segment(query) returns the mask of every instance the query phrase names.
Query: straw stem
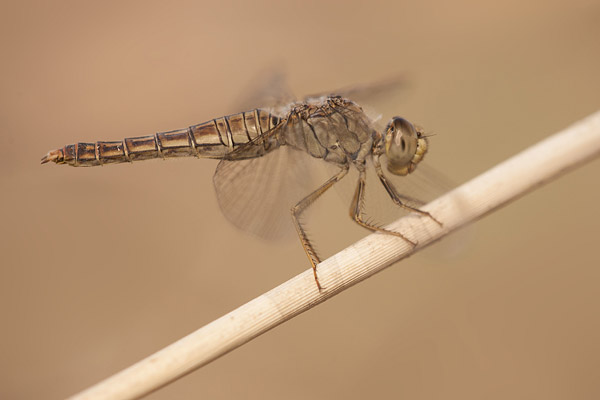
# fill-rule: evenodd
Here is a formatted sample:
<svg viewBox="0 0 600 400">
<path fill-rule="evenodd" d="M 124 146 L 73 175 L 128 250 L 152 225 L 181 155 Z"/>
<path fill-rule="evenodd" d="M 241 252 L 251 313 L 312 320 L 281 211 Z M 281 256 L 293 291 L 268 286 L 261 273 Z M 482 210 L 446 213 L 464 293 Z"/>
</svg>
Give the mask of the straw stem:
<svg viewBox="0 0 600 400">
<path fill-rule="evenodd" d="M 402 233 L 419 244 L 415 247 L 400 238 L 382 234 L 371 234 L 318 265 L 319 280 L 325 289 L 319 292 L 310 269 L 124 370 L 76 395 L 71 399 L 128 399 L 141 397 L 212 361 L 271 329 L 404 258 L 459 228 L 481 217 L 600 154 L 600 111 L 592 115 L 509 159 L 434 201 L 423 208 L 443 223 L 441 227 L 429 218 L 412 214 L 389 226 Z"/>
</svg>

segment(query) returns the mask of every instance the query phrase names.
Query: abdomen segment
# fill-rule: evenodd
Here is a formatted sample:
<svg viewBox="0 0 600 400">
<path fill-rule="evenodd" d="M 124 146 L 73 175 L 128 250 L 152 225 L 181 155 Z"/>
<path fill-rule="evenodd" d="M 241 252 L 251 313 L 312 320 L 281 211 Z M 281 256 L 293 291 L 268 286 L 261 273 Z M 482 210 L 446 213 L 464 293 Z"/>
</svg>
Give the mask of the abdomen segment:
<svg viewBox="0 0 600 400">
<path fill-rule="evenodd" d="M 237 146 L 245 144 L 260 136 L 274 127 L 280 122 L 279 118 L 264 110 L 257 109 L 252 111 L 245 112 L 215 119 L 183 129 L 139 137 L 127 138 L 121 141 L 101 141 L 93 143 L 80 143 L 72 144 L 50 152 L 41 159 L 42 164 L 52 161 L 58 164 L 66 164 L 74 166 L 94 166 L 115 163 L 119 163 L 158 158 L 168 158 L 192 156 L 206 158 L 223 158 Z"/>
</svg>

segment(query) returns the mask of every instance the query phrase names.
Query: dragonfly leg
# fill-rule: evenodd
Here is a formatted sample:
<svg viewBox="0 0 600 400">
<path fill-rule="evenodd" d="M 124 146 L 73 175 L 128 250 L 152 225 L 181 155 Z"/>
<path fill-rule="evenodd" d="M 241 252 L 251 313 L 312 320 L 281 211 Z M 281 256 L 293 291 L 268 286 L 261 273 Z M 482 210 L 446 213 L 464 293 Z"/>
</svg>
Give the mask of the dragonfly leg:
<svg viewBox="0 0 600 400">
<path fill-rule="evenodd" d="M 438 225 L 443 226 L 443 224 L 429 213 L 429 212 L 421 210 L 417 208 L 404 203 L 398 193 L 395 187 L 385 176 L 382 169 L 380 164 L 379 157 L 374 157 L 374 165 L 378 176 L 381 182 L 385 188 L 389 195 L 392 200 L 396 205 L 408 210 L 428 217 L 437 223 Z"/>
<path fill-rule="evenodd" d="M 341 170 L 313 192 L 304 198 L 293 207 L 291 211 L 293 222 L 296 229 L 302 245 L 312 266 L 314 276 L 318 289 L 321 290 L 322 288 L 318 279 L 316 268 L 320 261 L 320 260 L 314 248 L 310 242 L 306 233 L 300 222 L 299 218 L 302 213 L 306 209 L 324 193 L 343 178 L 347 174 L 349 169 L 349 165 L 345 165 Z"/>
<path fill-rule="evenodd" d="M 366 171 L 363 164 L 362 168 L 359 166 L 359 178 L 356 190 L 350 208 L 350 215 L 353 220 L 360 225 L 374 232 L 380 232 L 400 237 L 415 247 L 417 243 L 409 239 L 399 232 L 392 231 L 365 221 L 364 216 L 365 191 L 366 181 Z"/>
</svg>

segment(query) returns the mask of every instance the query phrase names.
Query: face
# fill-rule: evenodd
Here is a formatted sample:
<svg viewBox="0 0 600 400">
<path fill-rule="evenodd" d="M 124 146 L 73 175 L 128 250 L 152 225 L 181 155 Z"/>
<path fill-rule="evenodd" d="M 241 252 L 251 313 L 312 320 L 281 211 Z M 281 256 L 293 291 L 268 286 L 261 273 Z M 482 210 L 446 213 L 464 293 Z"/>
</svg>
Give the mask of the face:
<svg viewBox="0 0 600 400">
<path fill-rule="evenodd" d="M 404 176 L 412 172 L 416 168 L 416 164 L 420 162 L 427 151 L 428 144 L 426 138 L 422 136 L 422 132 L 418 130 L 408 121 L 399 117 L 394 117 L 389 123 L 386 128 L 385 137 L 385 152 L 387 159 L 387 167 L 390 172 L 396 175 Z"/>
</svg>

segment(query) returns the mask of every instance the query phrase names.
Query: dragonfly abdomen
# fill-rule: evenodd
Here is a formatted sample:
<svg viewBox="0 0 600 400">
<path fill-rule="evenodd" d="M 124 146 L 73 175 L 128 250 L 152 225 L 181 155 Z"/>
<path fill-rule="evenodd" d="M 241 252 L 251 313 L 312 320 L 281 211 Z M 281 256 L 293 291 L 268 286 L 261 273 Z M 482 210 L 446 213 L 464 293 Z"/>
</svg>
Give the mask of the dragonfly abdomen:
<svg viewBox="0 0 600 400">
<path fill-rule="evenodd" d="M 94 166 L 107 164 L 128 162 L 158 158 L 168 158 L 192 156 L 204 158 L 224 158 L 238 146 L 249 143 L 277 125 L 281 121 L 278 117 L 265 110 L 256 109 L 251 111 L 239 113 L 215 119 L 183 129 L 159 133 L 152 135 L 128 138 L 121 141 L 101 141 L 93 143 L 80 143 L 72 144 L 50 152 L 42 159 L 42 163 L 51 162 L 76 166 Z M 257 145 L 257 149 L 251 149 L 249 157 L 265 153 L 264 149 Z"/>
</svg>

